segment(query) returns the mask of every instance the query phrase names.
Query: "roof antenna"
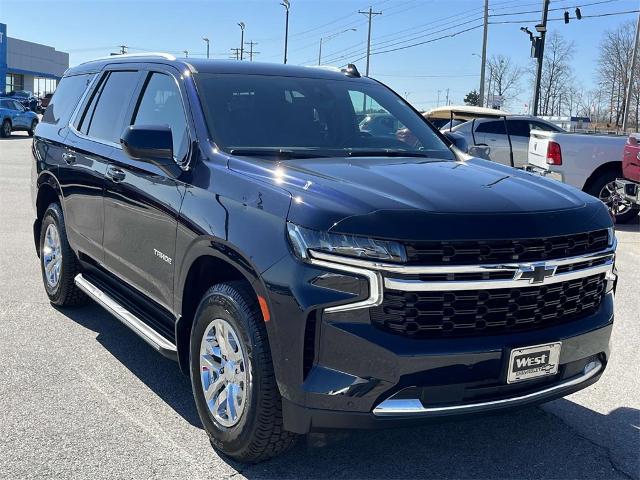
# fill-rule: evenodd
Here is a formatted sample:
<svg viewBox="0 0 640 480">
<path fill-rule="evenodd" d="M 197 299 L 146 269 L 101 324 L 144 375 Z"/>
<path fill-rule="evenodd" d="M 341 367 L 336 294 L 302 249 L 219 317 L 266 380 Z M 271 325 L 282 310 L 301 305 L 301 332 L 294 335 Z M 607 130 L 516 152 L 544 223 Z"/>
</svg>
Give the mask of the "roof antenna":
<svg viewBox="0 0 640 480">
<path fill-rule="evenodd" d="M 361 76 L 356 66 L 355 65 L 350 63 L 351 64 L 348 64 L 346 68 L 342 69 L 342 72 L 349 77 L 360 78 Z"/>
</svg>

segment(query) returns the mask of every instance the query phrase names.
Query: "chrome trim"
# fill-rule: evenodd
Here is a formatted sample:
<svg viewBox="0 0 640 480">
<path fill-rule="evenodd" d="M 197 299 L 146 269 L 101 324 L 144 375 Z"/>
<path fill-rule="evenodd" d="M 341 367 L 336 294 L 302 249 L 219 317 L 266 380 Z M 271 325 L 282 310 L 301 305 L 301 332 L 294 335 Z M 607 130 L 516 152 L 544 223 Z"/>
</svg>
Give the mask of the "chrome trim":
<svg viewBox="0 0 640 480">
<path fill-rule="evenodd" d="M 177 347 L 167 339 L 163 337 L 140 319 L 117 302 L 107 294 L 80 274 L 78 274 L 74 279 L 75 284 L 84 292 L 101 306 L 133 331 L 147 343 L 163 355 L 172 359 L 177 360 Z"/>
<path fill-rule="evenodd" d="M 495 264 L 436 266 L 422 266 L 393 264 L 329 254 L 313 250 L 309 250 L 311 257 L 332 262 L 345 264 L 353 266 L 393 273 L 406 274 L 473 273 L 498 272 L 508 270 L 516 270 L 523 266 L 531 266 L 540 262 L 530 262 Z M 560 266 L 603 258 L 614 255 L 616 247 L 617 241 L 607 249 L 584 255 L 552 260 L 545 262 L 550 265 Z"/>
<path fill-rule="evenodd" d="M 373 409 L 373 414 L 377 416 L 397 416 L 435 414 L 448 414 L 463 413 L 467 411 L 479 409 L 492 409 L 514 405 L 525 402 L 532 402 L 547 395 L 578 385 L 591 379 L 600 373 L 603 369 L 603 364 L 599 359 L 586 365 L 582 375 L 550 387 L 524 395 L 491 401 L 470 404 L 436 407 L 424 407 L 419 399 L 393 399 L 395 395 L 385 400 Z"/>
<path fill-rule="evenodd" d="M 384 278 L 384 287 L 392 290 L 409 291 L 444 291 L 477 290 L 509 288 L 523 288 L 548 285 L 586 277 L 603 273 L 609 274 L 613 268 L 613 259 L 609 259 L 605 264 L 581 269 L 552 276 L 546 277 L 543 281 L 535 283 L 530 283 L 528 279 L 495 280 L 469 281 L 443 281 L 435 282 L 394 278 Z"/>
<path fill-rule="evenodd" d="M 364 300 L 326 308 L 323 310 L 328 313 L 332 313 L 352 310 L 377 306 L 382 303 L 383 297 L 382 277 L 380 273 L 374 271 L 336 263 L 310 258 L 309 262 L 313 265 L 334 270 L 360 275 L 368 279 L 369 283 L 369 297 Z"/>
</svg>

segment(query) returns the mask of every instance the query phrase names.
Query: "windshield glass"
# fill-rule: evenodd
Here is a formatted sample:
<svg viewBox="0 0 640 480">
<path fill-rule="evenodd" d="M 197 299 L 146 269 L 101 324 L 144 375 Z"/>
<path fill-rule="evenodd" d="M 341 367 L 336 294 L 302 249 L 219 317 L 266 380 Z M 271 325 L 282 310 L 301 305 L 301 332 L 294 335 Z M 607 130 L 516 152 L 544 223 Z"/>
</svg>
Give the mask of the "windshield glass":
<svg viewBox="0 0 640 480">
<path fill-rule="evenodd" d="M 194 74 L 211 135 L 220 148 L 238 154 L 259 154 L 270 150 L 290 155 L 303 152 L 305 156 L 400 155 L 404 152 L 414 155 L 442 159 L 454 159 L 453 155 L 447 146 L 429 126 L 397 96 L 383 86 L 348 78 L 343 80 L 257 75 L 223 74 Z"/>
</svg>

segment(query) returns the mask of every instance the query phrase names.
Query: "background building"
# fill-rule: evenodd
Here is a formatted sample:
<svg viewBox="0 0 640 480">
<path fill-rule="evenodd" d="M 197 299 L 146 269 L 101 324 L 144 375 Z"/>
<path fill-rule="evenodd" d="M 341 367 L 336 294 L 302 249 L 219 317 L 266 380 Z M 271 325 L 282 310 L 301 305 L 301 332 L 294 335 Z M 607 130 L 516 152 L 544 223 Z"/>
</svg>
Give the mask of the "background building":
<svg viewBox="0 0 640 480">
<path fill-rule="evenodd" d="M 55 89 L 58 81 L 69 66 L 69 53 L 57 51 L 52 47 L 35 43 L 13 38 L 7 36 L 7 25 L 0 22 L 0 92 L 9 92 L 13 90 L 26 90 L 31 91 L 38 95 L 51 92 Z"/>
</svg>

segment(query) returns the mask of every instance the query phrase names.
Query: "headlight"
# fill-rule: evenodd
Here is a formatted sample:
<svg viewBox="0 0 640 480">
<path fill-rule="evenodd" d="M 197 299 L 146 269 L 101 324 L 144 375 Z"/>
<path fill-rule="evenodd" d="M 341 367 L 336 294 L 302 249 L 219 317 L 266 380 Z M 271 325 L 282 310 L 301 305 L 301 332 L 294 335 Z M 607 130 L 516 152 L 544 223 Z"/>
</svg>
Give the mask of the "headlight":
<svg viewBox="0 0 640 480">
<path fill-rule="evenodd" d="M 397 242 L 380 240 L 358 236 L 325 232 L 308 229 L 288 222 L 288 234 L 295 253 L 301 258 L 305 259 L 309 256 L 308 251 L 312 250 L 339 255 L 374 260 L 381 260 L 393 262 L 406 262 L 406 254 L 404 246 Z"/>
</svg>

